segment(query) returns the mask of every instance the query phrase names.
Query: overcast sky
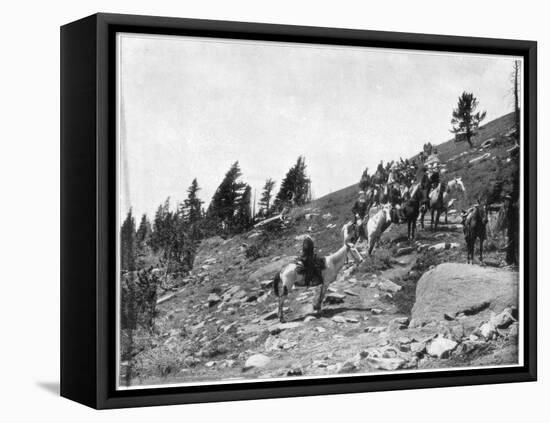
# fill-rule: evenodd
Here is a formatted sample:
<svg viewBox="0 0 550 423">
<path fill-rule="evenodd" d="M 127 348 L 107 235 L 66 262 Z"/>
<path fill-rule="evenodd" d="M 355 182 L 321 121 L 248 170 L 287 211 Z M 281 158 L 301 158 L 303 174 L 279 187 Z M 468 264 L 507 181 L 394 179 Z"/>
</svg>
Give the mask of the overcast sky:
<svg viewBox="0 0 550 423">
<path fill-rule="evenodd" d="M 425 142 L 439 143 L 450 138 L 450 117 L 458 97 L 464 90 L 474 92 L 487 115 L 486 122 L 511 111 L 510 80 L 513 57 L 438 54 L 374 49 L 243 41 L 124 34 L 119 36 L 119 117 L 121 214 L 132 207 L 136 216 L 146 212 L 151 217 L 160 203 L 170 196 L 173 204 L 186 198 L 186 190 L 195 176 L 201 188 L 200 195 L 207 205 L 230 165 L 238 159 L 243 173 L 243 180 L 256 189 L 259 197 L 265 179 L 271 177 L 279 183 L 299 155 L 305 155 L 314 194 L 317 198 L 358 181 L 365 167 L 373 170 L 378 162 L 408 157 L 418 152 Z"/>
</svg>

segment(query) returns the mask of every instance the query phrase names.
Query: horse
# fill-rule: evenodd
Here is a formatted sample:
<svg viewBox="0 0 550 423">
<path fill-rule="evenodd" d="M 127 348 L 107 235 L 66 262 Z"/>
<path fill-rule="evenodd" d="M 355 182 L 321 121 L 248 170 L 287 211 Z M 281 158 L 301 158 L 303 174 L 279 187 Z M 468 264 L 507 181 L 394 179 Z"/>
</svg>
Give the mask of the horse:
<svg viewBox="0 0 550 423">
<path fill-rule="evenodd" d="M 399 220 L 396 209 L 390 204 L 386 204 L 366 222 L 366 230 L 365 232 L 367 236 L 368 246 L 368 254 L 370 257 L 375 246 L 378 242 L 382 233 L 393 223 L 398 223 Z"/>
<path fill-rule="evenodd" d="M 407 224 L 408 234 L 407 239 L 410 240 L 414 239 L 416 230 L 416 222 L 418 218 L 420 210 L 420 204 L 423 198 L 423 194 L 420 188 L 420 184 L 415 184 L 410 190 L 407 194 L 408 198 L 401 209 L 401 213 L 403 217 Z"/>
<path fill-rule="evenodd" d="M 381 193 L 379 199 L 379 204 L 391 203 L 394 206 L 401 203 L 401 193 L 399 189 L 392 184 L 386 184 L 383 191 Z"/>
<path fill-rule="evenodd" d="M 463 229 L 465 238 L 467 253 L 467 263 L 470 263 L 470 257 L 471 259 L 471 263 L 474 264 L 475 240 L 480 239 L 480 246 L 479 250 L 481 263 L 483 260 L 483 243 L 486 238 L 486 227 L 488 220 L 487 206 L 482 207 L 478 205 L 476 205 L 468 211 L 462 211 L 462 217 Z"/>
<path fill-rule="evenodd" d="M 466 190 L 461 177 L 455 177 L 446 184 L 445 190 L 440 197 L 440 192 L 442 188 L 442 183 L 438 184 L 438 186 L 429 193 L 427 204 L 421 208 L 421 227 L 424 228 L 424 217 L 427 210 L 429 208 L 431 212 L 431 221 L 430 228 L 436 230 L 439 223 L 439 219 L 443 211 L 445 214 L 445 224 L 448 224 L 448 210 L 455 200 L 454 198 L 451 198 L 455 191 L 465 193 Z M 435 215 L 435 221 L 434 218 L 434 213 Z"/>
<path fill-rule="evenodd" d="M 349 229 L 354 223 L 348 222 L 342 227 L 343 239 L 343 246 L 334 253 L 324 257 L 326 265 L 324 270 L 322 270 L 322 283 L 319 290 L 319 295 L 314 304 L 314 310 L 318 313 L 321 311 L 323 300 L 329 285 L 336 279 L 337 275 L 348 259 L 348 254 L 351 254 L 353 260 L 360 263 L 364 259 L 361 255 L 353 246 L 350 242 L 351 235 Z M 284 300 L 292 288 L 296 285 L 305 284 L 305 275 L 297 273 L 298 264 L 294 263 L 289 263 L 280 270 L 275 276 L 273 280 L 273 287 L 275 295 L 278 297 L 278 317 L 280 322 L 284 322 L 283 308 Z"/>
</svg>

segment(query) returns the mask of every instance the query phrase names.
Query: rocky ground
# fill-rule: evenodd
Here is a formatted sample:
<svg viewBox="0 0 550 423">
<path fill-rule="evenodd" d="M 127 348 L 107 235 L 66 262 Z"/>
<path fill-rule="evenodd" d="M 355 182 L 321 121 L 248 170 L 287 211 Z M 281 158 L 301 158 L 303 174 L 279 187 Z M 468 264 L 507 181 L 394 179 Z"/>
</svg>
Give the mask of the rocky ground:
<svg viewBox="0 0 550 423">
<path fill-rule="evenodd" d="M 244 242 L 253 234 L 227 240 L 211 239 L 204 243 L 197 257 L 196 269 L 183 285 L 159 299 L 158 335 L 148 338 L 148 345 L 136 358 L 137 384 L 185 383 L 203 381 L 342 374 L 432 368 L 510 364 L 517 363 L 517 270 L 503 267 L 503 253 L 496 246 L 490 247 L 483 266 L 466 264 L 461 227 L 454 216 L 437 232 L 421 230 L 415 243 L 404 240 L 404 225 L 394 225 L 384 234 L 380 247 L 360 265 L 350 262 L 331 286 L 321 314 L 313 313 L 312 304 L 318 288 L 296 288 L 290 293 L 285 311 L 288 322 L 281 325 L 276 317 L 277 300 L 271 289 L 272 277 L 293 255 L 248 258 L 249 245 Z M 297 251 L 300 243 L 293 238 L 291 244 Z"/>
<path fill-rule="evenodd" d="M 415 242 L 406 241 L 406 225 L 392 225 L 383 235 L 373 255 L 360 264 L 348 263 L 331 286 L 321 313 L 313 314 L 312 302 L 318 288 L 292 290 L 286 303 L 285 316 L 289 322 L 281 325 L 276 318 L 277 299 L 272 292 L 271 281 L 276 272 L 298 254 L 304 234 L 313 236 L 317 253 L 326 256 L 342 246 L 341 226 L 351 218 L 350 210 L 357 195 L 357 186 L 350 186 L 319 199 L 305 207 L 293 209 L 284 225 L 274 224 L 227 239 L 217 237 L 204 240 L 199 248 L 191 274 L 177 282 L 159 297 L 155 333 L 139 333 L 134 341 L 139 347 L 131 363 L 122 362 L 121 374 L 126 374 L 125 366 L 132 365 L 132 385 L 182 383 L 223 380 L 362 373 L 415 369 L 513 364 L 518 362 L 518 270 L 505 266 L 502 234 L 495 230 L 495 215 L 490 215 L 483 263 L 479 264 L 476 246 L 476 265 L 467 265 L 462 226 L 457 212 L 450 213 L 448 222 L 435 231 L 419 228 Z M 510 113 L 483 126 L 474 140 L 475 148 L 449 141 L 437 147 L 448 178 L 460 176 L 468 192 L 457 200 L 456 207 L 467 208 L 479 198 L 491 193 L 496 180 L 503 181 L 502 189 L 508 189 L 513 171 L 511 157 L 517 149 L 512 135 L 513 117 Z"/>
</svg>

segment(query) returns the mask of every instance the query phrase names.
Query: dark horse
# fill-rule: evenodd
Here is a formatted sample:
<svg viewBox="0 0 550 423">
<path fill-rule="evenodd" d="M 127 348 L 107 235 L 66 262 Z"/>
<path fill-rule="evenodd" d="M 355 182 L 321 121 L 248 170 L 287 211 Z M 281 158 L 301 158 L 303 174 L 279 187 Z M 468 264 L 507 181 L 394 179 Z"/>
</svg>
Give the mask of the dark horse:
<svg viewBox="0 0 550 423">
<path fill-rule="evenodd" d="M 408 230 L 408 240 L 414 239 L 416 230 L 416 224 L 420 211 L 420 204 L 424 199 L 425 195 L 421 188 L 418 185 L 413 191 L 410 198 L 405 202 L 402 208 L 402 218 L 406 221 Z"/>
<path fill-rule="evenodd" d="M 467 253 L 467 262 L 470 263 L 470 257 L 472 265 L 474 261 L 475 240 L 479 238 L 480 242 L 480 246 L 479 250 L 481 263 L 483 260 L 483 243 L 486 238 L 486 226 L 488 221 L 487 212 L 487 206 L 476 205 L 467 212 L 463 211 L 462 216 L 463 227 L 465 238 Z"/>
</svg>

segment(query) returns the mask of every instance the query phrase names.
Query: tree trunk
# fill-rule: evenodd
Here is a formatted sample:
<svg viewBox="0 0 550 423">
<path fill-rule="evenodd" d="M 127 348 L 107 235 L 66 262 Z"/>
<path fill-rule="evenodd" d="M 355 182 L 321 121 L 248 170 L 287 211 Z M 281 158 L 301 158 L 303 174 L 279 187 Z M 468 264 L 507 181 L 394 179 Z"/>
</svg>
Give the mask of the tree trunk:
<svg viewBox="0 0 550 423">
<path fill-rule="evenodd" d="M 519 61 L 515 61 L 514 64 L 514 98 L 515 116 L 515 120 L 516 138 L 519 142 L 520 127 L 519 104 L 518 80 L 519 74 Z"/>
</svg>

